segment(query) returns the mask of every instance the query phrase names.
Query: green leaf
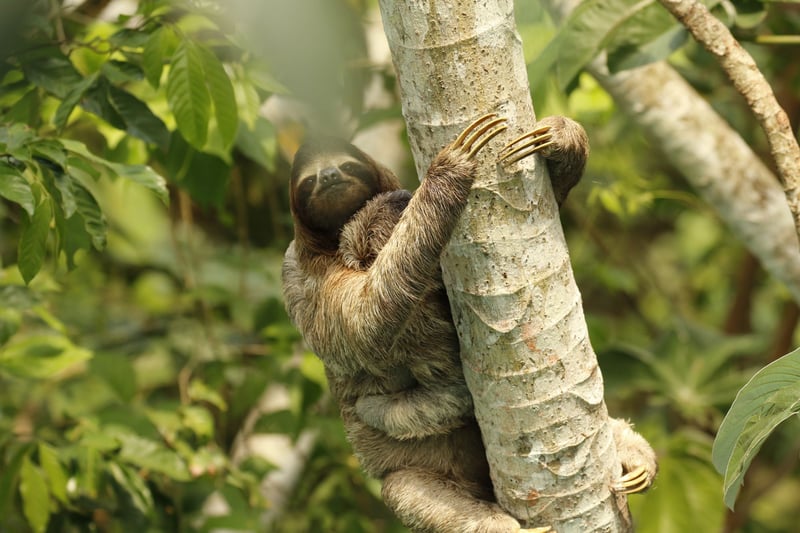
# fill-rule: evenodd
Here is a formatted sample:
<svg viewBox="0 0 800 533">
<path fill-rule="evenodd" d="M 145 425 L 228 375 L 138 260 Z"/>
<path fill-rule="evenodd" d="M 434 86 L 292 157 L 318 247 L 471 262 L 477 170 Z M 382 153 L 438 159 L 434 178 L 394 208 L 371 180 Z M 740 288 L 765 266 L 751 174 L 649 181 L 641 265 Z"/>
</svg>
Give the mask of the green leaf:
<svg viewBox="0 0 800 533">
<path fill-rule="evenodd" d="M 800 412 L 800 348 L 759 370 L 739 392 L 718 431 L 714 444 L 712 456 L 714 465 L 719 472 L 724 473 L 724 501 L 729 508 L 733 508 L 745 474 L 751 462 L 766 439 L 780 423 Z"/>
<path fill-rule="evenodd" d="M 43 198 L 37 207 L 32 217 L 24 217 L 21 224 L 22 228 L 18 248 L 18 268 L 26 284 L 30 283 L 42 267 L 46 250 L 47 238 L 52 215 L 52 207 L 49 198 Z"/>
<path fill-rule="evenodd" d="M 163 26 L 152 32 L 145 44 L 142 53 L 142 66 L 147 80 L 155 89 L 159 86 L 165 58 L 171 56 L 175 50 L 177 38 L 171 28 Z"/>
<path fill-rule="evenodd" d="M 167 97 L 170 108 L 175 116 L 176 122 L 179 130 L 189 143 L 197 149 L 202 149 L 207 139 L 211 100 L 206 84 L 202 55 L 196 44 L 189 40 L 185 40 L 180 43 L 173 55 L 169 77 L 167 81 Z"/>
<path fill-rule="evenodd" d="M 129 498 L 132 505 L 138 512 L 145 516 L 152 512 L 154 504 L 153 497 L 149 487 L 141 475 L 132 469 L 121 464 L 113 463 L 109 463 L 108 469 L 114 479 L 117 483 L 126 493 Z"/>
<path fill-rule="evenodd" d="M 15 452 L 9 460 L 4 462 L 3 467 L 0 471 L 0 516 L 7 516 L 7 509 L 13 498 L 14 491 L 23 462 L 28 456 L 31 446 L 30 444 L 25 444 Z"/>
<path fill-rule="evenodd" d="M 268 121 L 262 117 L 257 117 L 252 130 L 243 125 L 239 130 L 236 141 L 236 146 L 249 158 L 259 164 L 267 170 L 274 171 L 276 166 L 277 152 L 277 138 L 274 126 Z"/>
<path fill-rule="evenodd" d="M 12 336 L 18 332 L 22 322 L 22 314 L 17 310 L 0 307 L 0 347 L 4 345 Z"/>
<path fill-rule="evenodd" d="M 165 149 L 169 138 L 169 133 L 165 125 L 150 109 L 146 104 L 128 92 L 113 86 L 109 86 L 108 91 L 109 101 L 125 122 L 129 133 L 134 136 Z"/>
<path fill-rule="evenodd" d="M 166 181 L 162 176 L 146 165 L 126 165 L 114 163 L 109 163 L 108 167 L 119 176 L 123 178 L 139 184 L 149 189 L 157 194 L 164 204 L 169 204 L 169 194 Z"/>
<path fill-rule="evenodd" d="M 65 255 L 68 269 L 73 270 L 76 266 L 74 258 L 78 250 L 90 250 L 92 246 L 91 238 L 85 228 L 85 224 L 83 219 L 79 214 L 74 214 L 70 218 L 66 219 L 62 210 L 55 210 L 55 224 L 59 237 L 60 249 Z"/>
<path fill-rule="evenodd" d="M 165 179 L 150 167 L 145 165 L 131 165 L 116 163 L 107 160 L 95 155 L 82 143 L 77 141 L 66 139 L 61 140 L 68 151 L 89 161 L 103 167 L 117 176 L 134 182 L 140 184 L 156 193 L 163 202 L 167 204 L 169 200 L 169 195 Z"/>
<path fill-rule="evenodd" d="M 217 126 L 225 148 L 229 148 L 236 137 L 238 126 L 238 109 L 233 86 L 222 64 L 212 52 L 205 47 L 198 45 L 197 49 L 200 53 L 210 95 L 213 102 L 214 110 Z"/>
<path fill-rule="evenodd" d="M 127 129 L 127 125 L 122 117 L 112 104 L 109 99 L 108 89 L 110 85 L 105 78 L 99 78 L 97 83 L 87 90 L 82 101 L 82 107 L 89 112 L 96 115 L 106 121 L 113 127 L 123 131 Z"/>
<path fill-rule="evenodd" d="M 195 151 L 179 134 L 175 134 L 172 138 L 166 163 L 171 175 L 176 176 L 181 187 L 187 190 L 194 200 L 204 206 L 219 206 L 224 202 L 228 179 L 230 174 L 230 167 L 221 159 L 206 153 Z"/>
<path fill-rule="evenodd" d="M 71 113 L 80 102 L 86 93 L 94 84 L 97 80 L 98 74 L 94 73 L 87 77 L 81 82 L 75 85 L 64 98 L 59 105 L 54 116 L 53 123 L 57 130 L 62 130 L 66 124 Z"/>
<path fill-rule="evenodd" d="M 43 379 L 52 377 L 72 366 L 90 358 L 92 354 L 89 350 L 75 346 L 65 337 L 51 334 L 30 336 L 16 342 L 11 343 L 0 349 L 0 370 L 19 377 Z"/>
<path fill-rule="evenodd" d="M 76 209 L 83 219 L 86 232 L 90 235 L 93 245 L 97 250 L 101 250 L 105 247 L 106 241 L 106 222 L 105 217 L 93 195 L 82 185 L 75 180 L 71 180 L 71 188 L 75 198 L 76 205 Z"/>
<path fill-rule="evenodd" d="M 643 44 L 629 44 L 615 49 L 609 52 L 607 64 L 610 72 L 614 73 L 624 70 L 635 68 L 666 59 L 686 42 L 688 34 L 684 27 L 677 25 Z"/>
<path fill-rule="evenodd" d="M 42 88 L 60 98 L 65 98 L 75 86 L 81 83 L 84 79 L 71 62 L 60 50 L 56 45 L 51 47 L 35 49 L 28 53 L 22 55 L 19 60 L 26 78 L 33 84 Z"/>
<path fill-rule="evenodd" d="M 190 476 L 186 465 L 177 453 L 158 442 L 129 432 L 122 428 L 109 428 L 109 432 L 121 443 L 120 458 L 136 466 L 164 474 L 177 481 L 188 481 Z"/>
<path fill-rule="evenodd" d="M 50 497 L 44 477 L 37 467 L 32 463 L 29 456 L 25 456 L 22 462 L 20 473 L 20 493 L 22 498 L 23 512 L 32 530 L 37 533 L 43 533 L 46 529 L 49 519 L 49 511 Z"/>
<path fill-rule="evenodd" d="M 528 67 L 529 79 L 535 82 L 544 77 L 548 70 L 557 63 L 557 79 L 560 87 L 565 88 L 570 85 L 581 69 L 595 57 L 611 39 L 616 30 L 645 9 L 654 4 L 655 0 L 585 0 L 568 16 L 561 28 L 542 53 Z"/>
<path fill-rule="evenodd" d="M 68 503 L 67 488 L 67 477 L 65 471 L 60 462 L 57 454 L 55 450 L 43 443 L 39 443 L 39 463 L 46 476 L 47 484 L 52 495 L 62 503 Z"/>
<path fill-rule="evenodd" d="M 61 199 L 60 205 L 66 218 L 70 218 L 75 212 L 77 208 L 75 197 L 72 188 L 71 180 L 67 175 L 62 172 L 53 172 L 52 175 L 53 182 Z"/>
<path fill-rule="evenodd" d="M 196 379 L 191 381 L 188 388 L 188 395 L 191 400 L 195 402 L 203 401 L 212 405 L 223 411 L 227 410 L 227 405 L 223 397 L 215 390 L 211 388 L 202 381 Z"/>
<path fill-rule="evenodd" d="M 127 61 L 113 60 L 113 59 L 103 63 L 101 69 L 102 73 L 114 84 L 120 85 L 141 80 L 143 77 L 143 70 L 135 64 Z"/>
<path fill-rule="evenodd" d="M 64 146 L 59 140 L 53 139 L 37 139 L 29 144 L 34 154 L 39 156 L 36 161 L 54 170 L 62 168 L 66 165 L 66 152 Z"/>
<path fill-rule="evenodd" d="M 29 216 L 33 216 L 35 210 L 34 197 L 29 183 L 16 168 L 3 161 L 0 161 L 0 195 L 8 200 L 18 204 L 27 212 Z"/>
</svg>

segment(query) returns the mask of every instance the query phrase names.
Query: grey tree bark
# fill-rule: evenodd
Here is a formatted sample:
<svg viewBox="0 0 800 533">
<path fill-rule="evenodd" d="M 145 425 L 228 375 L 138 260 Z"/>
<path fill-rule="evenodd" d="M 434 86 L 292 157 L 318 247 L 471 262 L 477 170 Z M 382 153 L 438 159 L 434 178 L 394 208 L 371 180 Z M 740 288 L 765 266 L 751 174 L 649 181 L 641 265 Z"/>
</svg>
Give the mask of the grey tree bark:
<svg viewBox="0 0 800 533">
<path fill-rule="evenodd" d="M 621 472 L 608 422 L 602 379 L 588 336 L 580 295 L 574 280 L 556 206 L 544 166 L 529 158 L 511 175 L 495 164 L 498 146 L 491 145 L 481 153 L 480 170 L 464 216 L 441 260 L 461 344 L 463 365 L 487 449 L 496 495 L 500 504 L 527 526 L 550 524 L 558 531 L 628 531 L 631 525 L 625 498 L 611 493 L 608 486 Z M 533 128 L 535 121 L 520 40 L 515 28 L 512 0 L 380 0 L 381 13 L 399 80 L 404 114 L 418 172 L 421 177 L 434 155 L 473 119 L 492 110 L 509 119 L 509 139 Z"/>
</svg>

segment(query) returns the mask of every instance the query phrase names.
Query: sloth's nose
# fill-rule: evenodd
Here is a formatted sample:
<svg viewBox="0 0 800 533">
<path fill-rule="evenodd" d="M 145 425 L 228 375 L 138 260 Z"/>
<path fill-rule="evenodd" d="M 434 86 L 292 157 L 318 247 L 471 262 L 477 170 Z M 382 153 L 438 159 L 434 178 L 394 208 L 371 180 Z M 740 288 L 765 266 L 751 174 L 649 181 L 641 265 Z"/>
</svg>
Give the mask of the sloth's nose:
<svg viewBox="0 0 800 533">
<path fill-rule="evenodd" d="M 331 183 L 340 180 L 340 173 L 337 167 L 328 167 L 319 171 L 319 180 L 322 184 Z"/>
</svg>

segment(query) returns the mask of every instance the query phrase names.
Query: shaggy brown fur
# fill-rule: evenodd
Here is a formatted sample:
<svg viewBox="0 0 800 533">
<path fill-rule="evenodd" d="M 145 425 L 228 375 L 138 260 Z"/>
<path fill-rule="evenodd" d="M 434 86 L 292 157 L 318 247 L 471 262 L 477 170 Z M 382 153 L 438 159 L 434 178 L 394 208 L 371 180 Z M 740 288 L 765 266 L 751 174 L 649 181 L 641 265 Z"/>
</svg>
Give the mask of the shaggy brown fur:
<svg viewBox="0 0 800 533">
<path fill-rule="evenodd" d="M 503 128 L 501 121 L 483 117 L 435 158 L 415 195 L 400 190 L 396 177 L 353 146 L 326 141 L 303 146 L 293 164 L 291 201 L 296 227 L 295 240 L 286 252 L 283 270 L 284 296 L 289 315 L 324 364 L 332 393 L 339 403 L 348 438 L 362 467 L 370 475 L 383 480 L 383 499 L 406 525 L 418 531 L 459 532 L 518 532 L 521 525 L 494 502 L 485 453 L 461 367 L 458 342 L 440 272 L 439 258 L 465 205 L 475 170 L 472 155 Z M 557 120 L 559 131 L 535 138 L 530 153 L 544 145 L 543 153 L 558 154 L 557 166 L 570 172 L 569 176 L 551 176 L 560 203 L 580 176 L 589 149 L 584 132 L 576 123 Z M 343 204 L 350 213 L 343 225 L 325 223 L 342 217 Z M 325 217 L 327 210 L 335 211 L 335 216 Z"/>
</svg>

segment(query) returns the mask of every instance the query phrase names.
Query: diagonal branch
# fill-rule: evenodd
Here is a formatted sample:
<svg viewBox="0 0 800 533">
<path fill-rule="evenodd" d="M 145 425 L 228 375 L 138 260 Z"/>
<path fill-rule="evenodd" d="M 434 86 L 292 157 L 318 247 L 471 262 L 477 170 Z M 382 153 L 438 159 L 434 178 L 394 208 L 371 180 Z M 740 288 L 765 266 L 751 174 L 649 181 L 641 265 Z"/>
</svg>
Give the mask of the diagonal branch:
<svg viewBox="0 0 800 533">
<path fill-rule="evenodd" d="M 758 68 L 754 60 L 732 35 L 726 26 L 710 13 L 706 7 L 696 0 L 660 0 L 661 4 L 676 17 L 709 52 L 714 55 L 733 83 L 735 88 L 743 95 L 764 130 L 774 159 L 777 166 L 798 235 L 800 235 L 800 150 L 787 115 L 777 102 L 771 87 Z"/>
</svg>

